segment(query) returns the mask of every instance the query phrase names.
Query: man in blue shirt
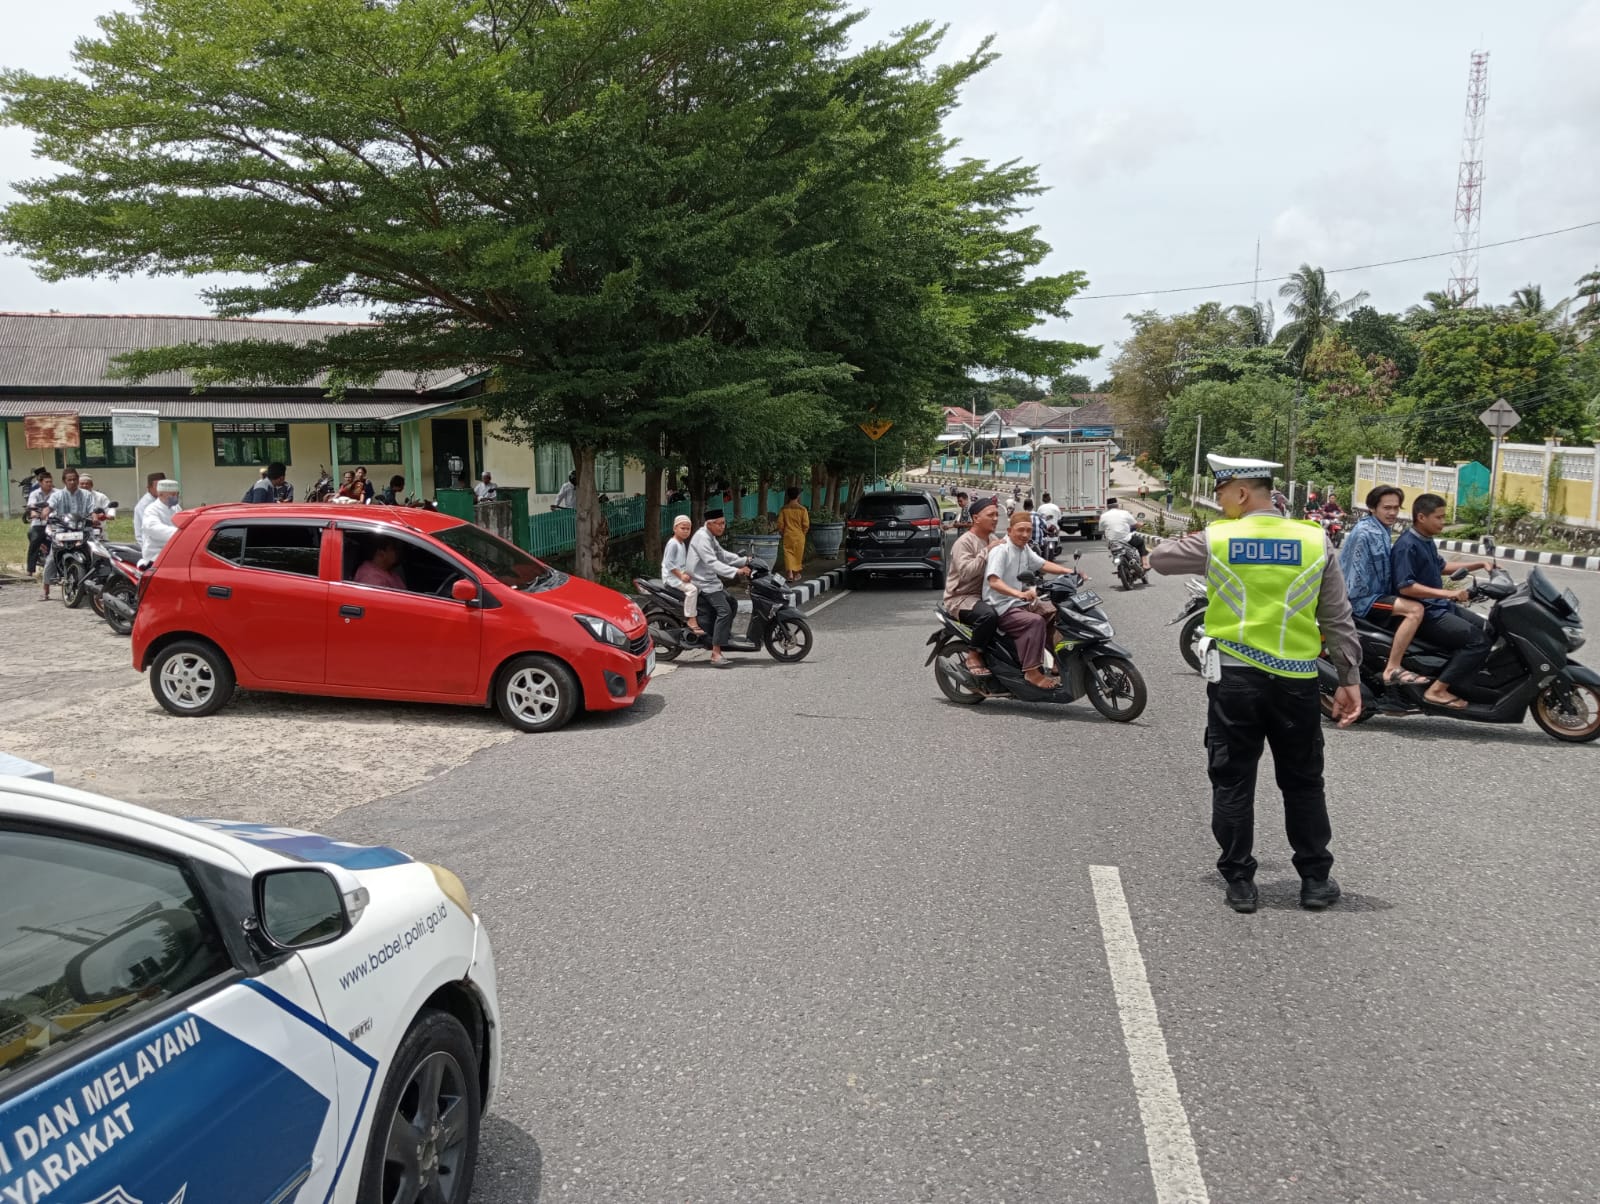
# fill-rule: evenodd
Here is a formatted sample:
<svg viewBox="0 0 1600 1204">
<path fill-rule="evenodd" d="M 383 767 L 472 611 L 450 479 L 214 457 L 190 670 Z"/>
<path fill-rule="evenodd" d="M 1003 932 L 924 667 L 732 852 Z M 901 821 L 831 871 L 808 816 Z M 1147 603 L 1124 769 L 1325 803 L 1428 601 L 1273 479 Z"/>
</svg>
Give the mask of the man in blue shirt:
<svg viewBox="0 0 1600 1204">
<path fill-rule="evenodd" d="M 1491 569 L 1492 562 L 1485 560 L 1462 561 L 1446 564 L 1433 541 L 1444 528 L 1446 501 L 1439 495 L 1424 493 L 1413 502 L 1413 525 L 1396 543 L 1391 554 L 1393 585 L 1402 596 L 1419 600 L 1425 612 L 1420 631 L 1423 639 L 1435 647 L 1452 651 L 1451 659 L 1423 697 L 1426 703 L 1453 710 L 1464 710 L 1469 703 L 1454 692 L 1469 685 L 1488 657 L 1491 645 L 1483 619 L 1460 605 L 1470 597 L 1467 589 L 1445 589 L 1444 571 Z"/>
<path fill-rule="evenodd" d="M 1402 668 L 1403 658 L 1425 616 L 1421 602 L 1394 596 L 1391 565 L 1392 529 L 1404 500 L 1404 492 L 1394 485 L 1378 485 L 1366 497 L 1368 513 L 1353 526 L 1340 551 L 1340 563 L 1354 615 L 1381 623 L 1390 612 L 1402 618 L 1394 632 L 1389 657 L 1382 676 L 1385 684 L 1425 685 L 1431 680 Z"/>
</svg>

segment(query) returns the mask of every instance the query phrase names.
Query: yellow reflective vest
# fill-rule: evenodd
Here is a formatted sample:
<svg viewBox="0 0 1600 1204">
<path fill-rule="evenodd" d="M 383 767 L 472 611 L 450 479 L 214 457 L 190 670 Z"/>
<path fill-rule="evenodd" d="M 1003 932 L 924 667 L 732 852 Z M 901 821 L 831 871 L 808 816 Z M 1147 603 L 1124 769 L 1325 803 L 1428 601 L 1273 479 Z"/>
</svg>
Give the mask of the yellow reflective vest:
<svg viewBox="0 0 1600 1204">
<path fill-rule="evenodd" d="M 1325 534 L 1317 523 L 1258 514 L 1235 520 L 1214 522 L 1207 529 L 1208 557 L 1206 575 L 1209 599 L 1204 620 L 1205 633 L 1232 657 L 1277 676 L 1315 678 L 1322 641 L 1315 614 L 1326 562 Z"/>
</svg>

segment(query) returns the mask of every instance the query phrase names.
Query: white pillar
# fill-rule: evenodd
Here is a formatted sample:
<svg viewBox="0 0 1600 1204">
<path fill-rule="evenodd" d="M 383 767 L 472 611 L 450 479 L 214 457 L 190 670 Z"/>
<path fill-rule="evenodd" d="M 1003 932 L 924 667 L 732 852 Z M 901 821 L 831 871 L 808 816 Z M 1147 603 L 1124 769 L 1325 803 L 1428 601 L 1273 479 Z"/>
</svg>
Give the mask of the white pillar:
<svg viewBox="0 0 1600 1204">
<path fill-rule="evenodd" d="M 1591 526 L 1600 526 L 1600 442 L 1596 442 L 1591 452 L 1591 499 L 1589 513 L 1589 522 Z"/>
</svg>

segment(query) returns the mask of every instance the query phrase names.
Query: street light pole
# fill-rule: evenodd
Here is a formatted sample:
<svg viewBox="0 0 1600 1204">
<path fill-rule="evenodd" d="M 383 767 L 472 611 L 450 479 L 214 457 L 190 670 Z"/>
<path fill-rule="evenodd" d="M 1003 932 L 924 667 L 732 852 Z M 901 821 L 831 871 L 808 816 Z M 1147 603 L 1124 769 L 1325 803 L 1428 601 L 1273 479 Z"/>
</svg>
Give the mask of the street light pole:
<svg viewBox="0 0 1600 1204">
<path fill-rule="evenodd" d="M 1197 414 L 1194 461 L 1190 485 L 1191 504 L 1193 502 L 1198 486 L 1201 443 L 1201 434 L 1203 423 L 1203 412 Z"/>
</svg>

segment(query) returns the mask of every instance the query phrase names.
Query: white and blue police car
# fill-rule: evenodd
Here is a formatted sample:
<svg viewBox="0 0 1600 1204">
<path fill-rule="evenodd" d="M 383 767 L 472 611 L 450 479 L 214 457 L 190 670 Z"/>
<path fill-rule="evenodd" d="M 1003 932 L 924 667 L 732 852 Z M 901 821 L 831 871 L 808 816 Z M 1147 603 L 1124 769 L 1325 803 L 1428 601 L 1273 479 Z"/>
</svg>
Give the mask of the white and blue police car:
<svg viewBox="0 0 1600 1204">
<path fill-rule="evenodd" d="M 295 830 L 221 821 L 182 820 L 75 789 L 0 777 L 0 1204 L 413 1204 L 465 1204 L 471 1189 L 481 1116 L 494 1090 L 501 1053 L 495 970 L 489 940 L 458 877 L 391 849 L 350 844 Z"/>
</svg>

